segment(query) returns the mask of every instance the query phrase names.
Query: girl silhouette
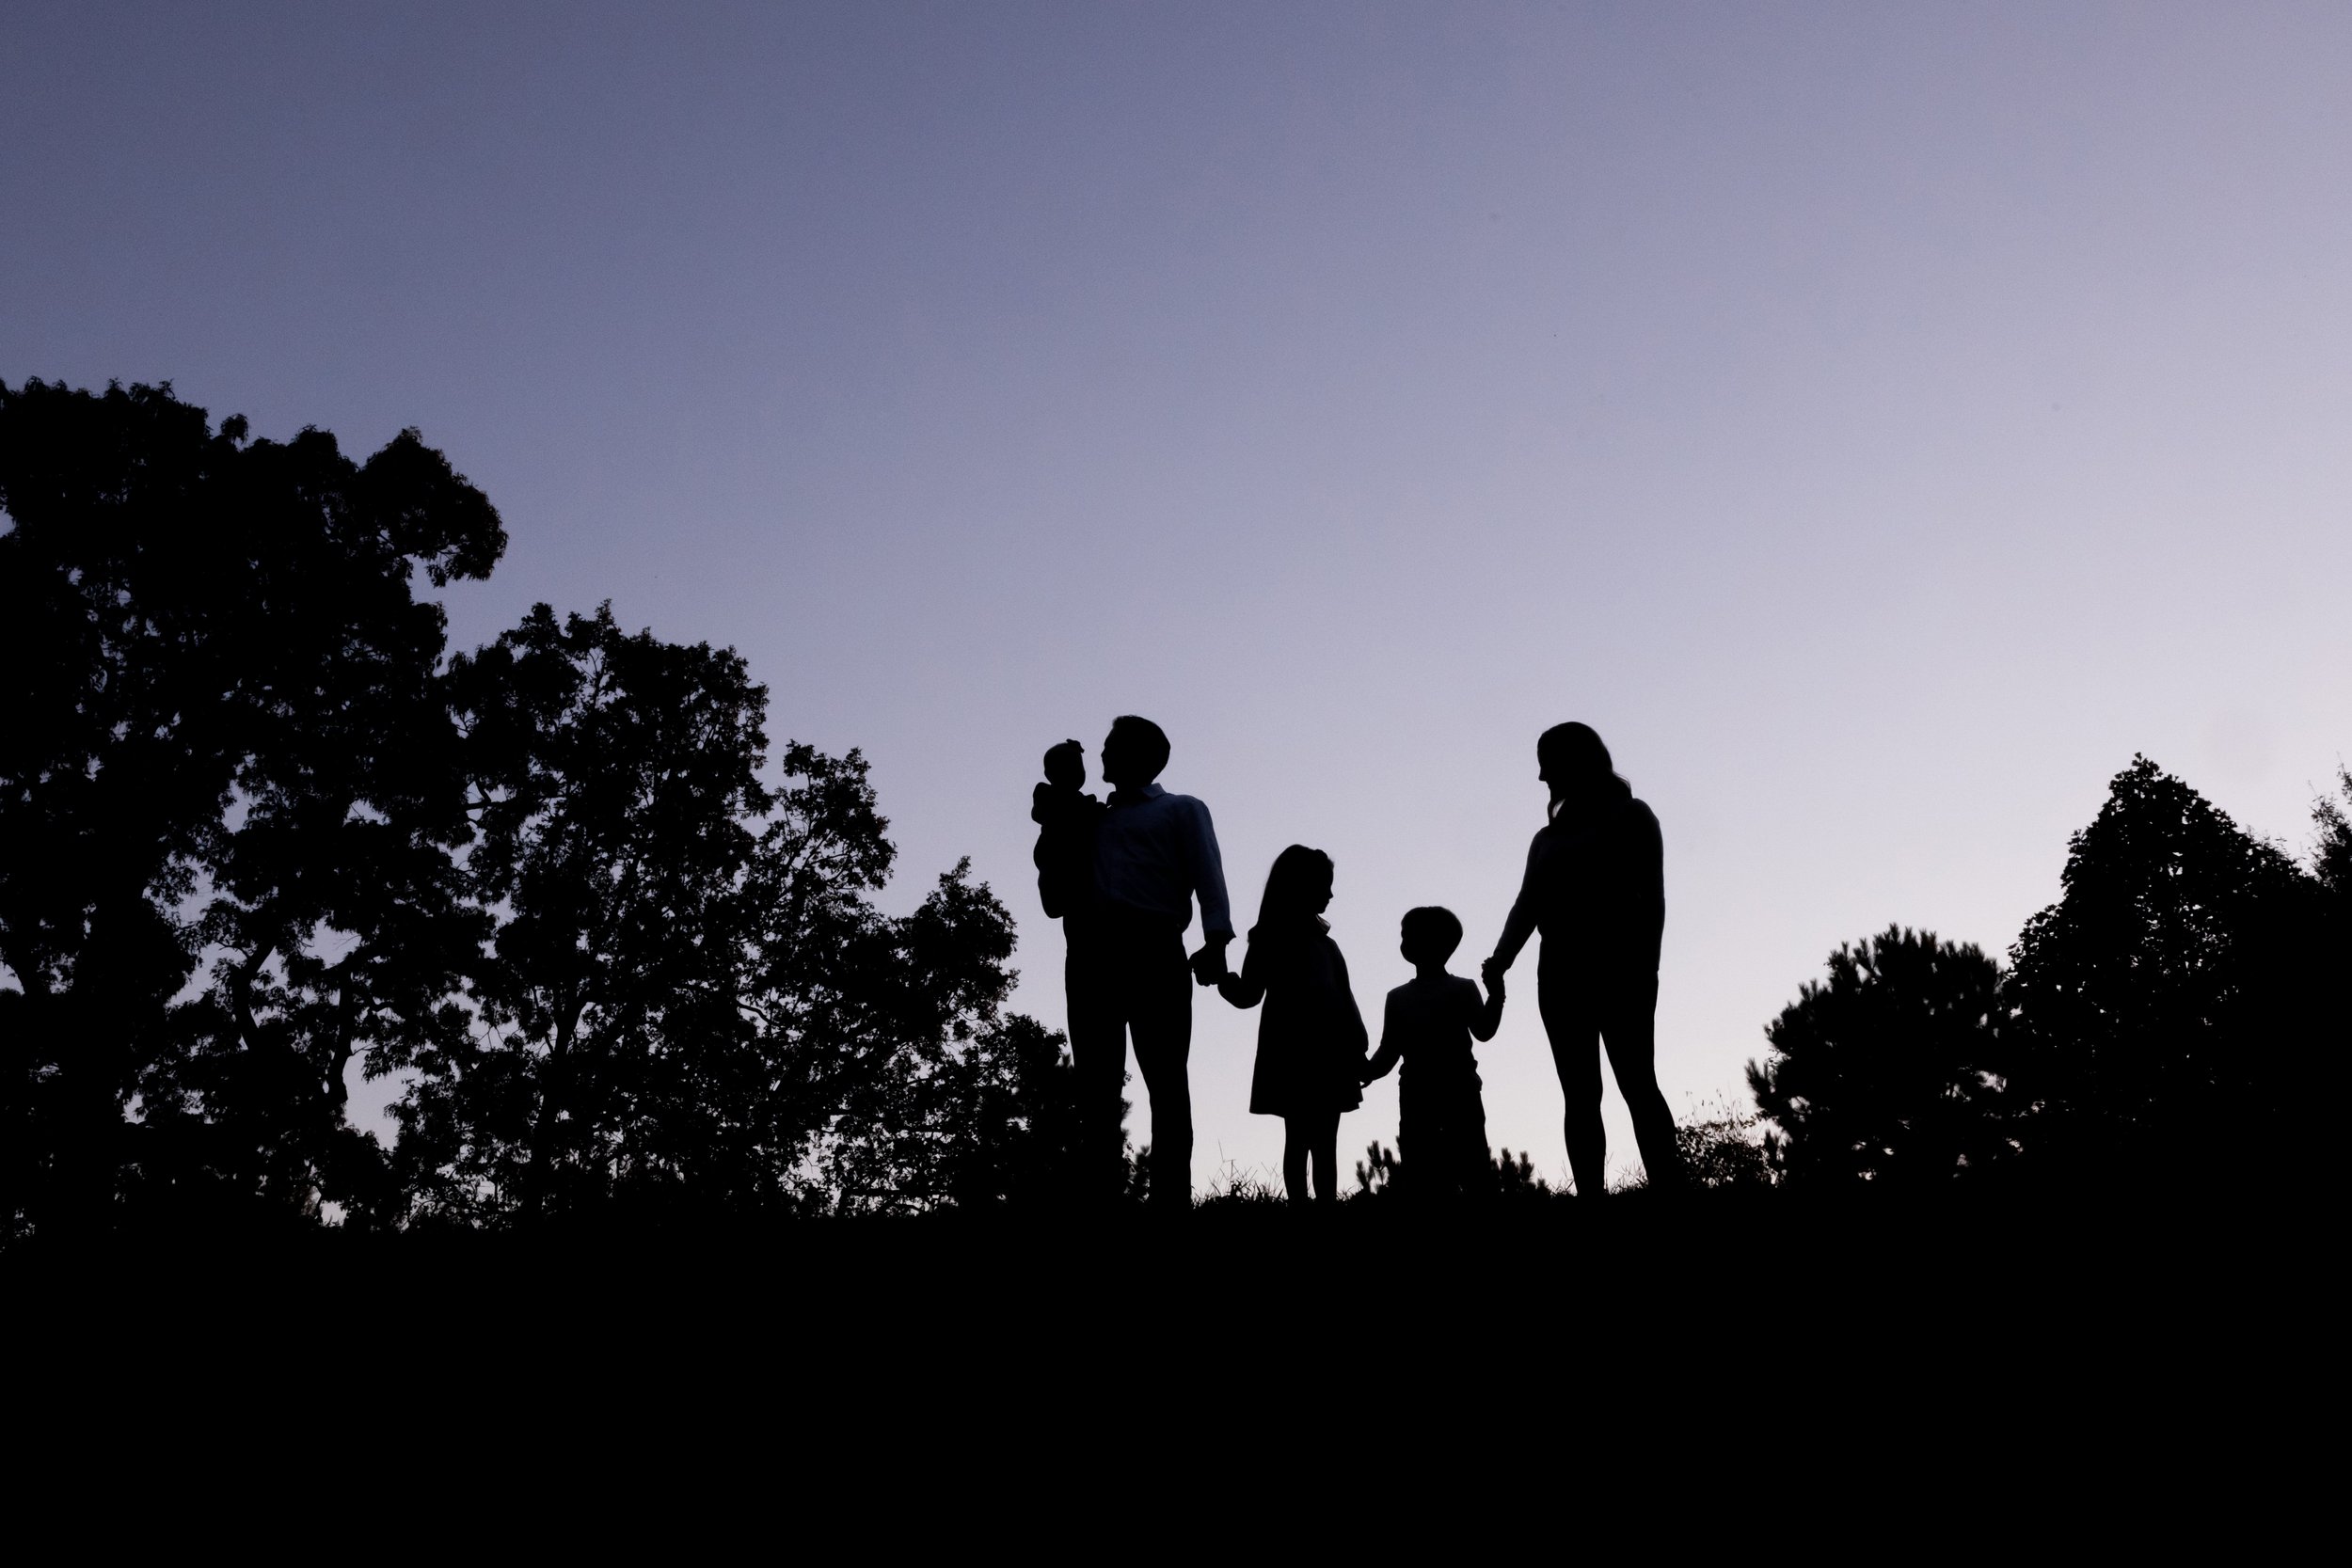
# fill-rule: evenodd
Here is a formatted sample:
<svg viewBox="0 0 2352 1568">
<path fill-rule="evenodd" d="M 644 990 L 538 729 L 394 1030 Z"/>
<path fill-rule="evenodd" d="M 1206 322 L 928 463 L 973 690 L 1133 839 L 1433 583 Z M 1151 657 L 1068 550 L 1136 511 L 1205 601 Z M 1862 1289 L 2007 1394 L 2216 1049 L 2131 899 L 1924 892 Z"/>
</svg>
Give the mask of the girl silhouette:
<svg viewBox="0 0 2352 1568">
<path fill-rule="evenodd" d="M 1333 898 L 1334 866 L 1324 852 L 1295 844 L 1279 853 L 1268 875 L 1257 925 L 1248 933 L 1248 949 L 1242 970 L 1218 981 L 1220 995 L 1244 1009 L 1263 1002 L 1249 1108 L 1253 1114 L 1280 1116 L 1286 1124 L 1283 1170 L 1286 1192 L 1294 1203 L 1309 1200 L 1309 1168 L 1311 1161 L 1316 1202 L 1336 1202 L 1338 1121 L 1341 1114 L 1361 1104 L 1360 1085 L 1368 1037 L 1350 987 L 1346 965 L 1321 915 Z"/>
<path fill-rule="evenodd" d="M 1591 727 L 1571 721 L 1547 730 L 1538 739 L 1539 778 L 1549 787 L 1548 820 L 1531 846 L 1521 888 L 1485 974 L 1491 988 L 1536 930 L 1544 935 L 1538 963 L 1538 1004 L 1565 1099 L 1565 1136 L 1577 1195 L 1595 1198 L 1604 1193 L 1605 1138 L 1600 1114 L 1602 1042 L 1631 1117 L 1646 1177 L 1654 1190 L 1676 1191 L 1683 1179 L 1673 1120 L 1654 1074 L 1654 1017 L 1664 911 L 1661 835 L 1656 816 L 1614 771 L 1608 749 Z"/>
</svg>

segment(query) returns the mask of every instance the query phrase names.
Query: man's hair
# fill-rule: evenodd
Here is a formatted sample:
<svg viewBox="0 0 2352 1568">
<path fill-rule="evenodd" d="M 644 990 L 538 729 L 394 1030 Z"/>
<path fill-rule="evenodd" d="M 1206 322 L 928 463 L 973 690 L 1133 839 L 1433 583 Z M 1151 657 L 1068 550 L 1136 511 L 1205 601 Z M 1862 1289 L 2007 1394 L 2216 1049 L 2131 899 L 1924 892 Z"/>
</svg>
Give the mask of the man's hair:
<svg viewBox="0 0 2352 1568">
<path fill-rule="evenodd" d="M 1402 918 L 1401 932 L 1403 939 L 1419 946 L 1436 949 L 1437 959 L 1441 962 L 1453 954 L 1462 941 L 1464 933 L 1461 922 L 1450 910 L 1436 905 L 1411 909 Z"/>
<path fill-rule="evenodd" d="M 1168 737 L 1156 723 L 1136 715 L 1121 715 L 1113 720 L 1110 729 L 1110 737 L 1132 751 L 1136 758 L 1147 768 L 1151 776 L 1154 778 L 1164 769 L 1170 755 L 1170 747 Z"/>
</svg>

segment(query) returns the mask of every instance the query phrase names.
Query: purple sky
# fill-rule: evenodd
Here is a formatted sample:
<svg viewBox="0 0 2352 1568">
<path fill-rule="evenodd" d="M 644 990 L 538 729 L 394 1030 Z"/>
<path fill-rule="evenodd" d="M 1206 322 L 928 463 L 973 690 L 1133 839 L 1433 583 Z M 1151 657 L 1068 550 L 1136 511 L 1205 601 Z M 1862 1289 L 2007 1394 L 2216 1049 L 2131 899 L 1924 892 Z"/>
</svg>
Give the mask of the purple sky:
<svg viewBox="0 0 2352 1568">
<path fill-rule="evenodd" d="M 514 543 L 494 581 L 451 596 L 460 643 L 489 638 L 536 598 L 741 649 L 773 693 L 771 734 L 867 752 L 904 856 L 898 905 L 964 852 L 1023 918 L 1024 1006 L 1059 1026 L 1058 935 L 1035 908 L 1025 808 L 1041 748 L 1135 709 L 1173 736 L 1168 784 L 1211 802 L 1245 924 L 1274 852 L 1301 840 L 1336 858 L 1334 925 L 1368 1014 L 1405 974 L 1393 922 L 1422 901 L 1463 914 L 1466 971 L 1494 939 L 1542 804 L 1533 736 L 1566 717 L 1594 722 L 1665 825 L 1669 899 L 1660 1063 L 1671 1102 L 1732 1095 L 1769 1020 L 1836 944 L 1899 920 L 2000 950 L 2056 891 L 2067 839 L 2141 750 L 2252 827 L 2303 847 L 2310 802 L 2352 742 L 2352 10 L 2340 6 L 1562 6 L 126 7 L 0 4 L 0 379 L 155 380 L 274 436 L 317 422 L 364 451 L 415 423 L 501 505 Z M 1201 994 L 1194 1056 L 1200 1180 L 1275 1162 L 1279 1124 L 1244 1111 L 1254 1020 Z M 1485 1061 L 1491 1135 L 1562 1173 L 1558 1099 L 1529 974 Z M 1343 1158 L 1395 1131 L 1392 1080 L 1342 1124 Z M 1632 1151 L 1613 1090 L 1612 1164 Z"/>
</svg>

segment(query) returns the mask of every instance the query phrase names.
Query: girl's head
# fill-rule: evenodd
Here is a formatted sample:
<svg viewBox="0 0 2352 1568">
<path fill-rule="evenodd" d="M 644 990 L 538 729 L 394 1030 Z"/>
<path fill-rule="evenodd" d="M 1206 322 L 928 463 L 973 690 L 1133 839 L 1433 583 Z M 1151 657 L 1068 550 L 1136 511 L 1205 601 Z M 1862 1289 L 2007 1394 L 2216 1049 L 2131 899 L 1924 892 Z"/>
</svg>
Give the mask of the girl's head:
<svg viewBox="0 0 2352 1568">
<path fill-rule="evenodd" d="M 1586 724 L 1572 721 L 1550 727 L 1538 737 L 1539 778 L 1549 786 L 1551 815 L 1556 816 L 1563 806 L 1572 803 L 1582 804 L 1631 795 L 1629 784 L 1614 772 L 1610 752 L 1597 732 Z"/>
<path fill-rule="evenodd" d="M 1331 901 L 1335 872 L 1332 861 L 1323 851 L 1300 845 L 1292 845 L 1279 853 L 1270 869 L 1263 896 L 1257 929 L 1271 931 L 1300 925 L 1322 913 Z"/>
</svg>

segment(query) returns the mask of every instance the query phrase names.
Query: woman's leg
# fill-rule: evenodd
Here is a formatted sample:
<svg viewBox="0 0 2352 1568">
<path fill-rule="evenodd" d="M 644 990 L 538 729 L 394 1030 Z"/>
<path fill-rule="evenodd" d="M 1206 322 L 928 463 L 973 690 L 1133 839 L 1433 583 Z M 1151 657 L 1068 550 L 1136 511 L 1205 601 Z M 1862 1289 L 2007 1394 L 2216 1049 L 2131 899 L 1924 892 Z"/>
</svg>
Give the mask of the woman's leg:
<svg viewBox="0 0 2352 1568">
<path fill-rule="evenodd" d="M 1654 1191 L 1674 1192 L 1682 1186 L 1682 1164 L 1676 1140 L 1673 1116 L 1657 1083 L 1654 1064 L 1657 978 L 1650 975 L 1613 988 L 1601 1011 L 1601 1026 L 1613 1075 L 1628 1104 L 1649 1187 Z"/>
<path fill-rule="evenodd" d="M 1309 1123 L 1311 1118 L 1287 1115 L 1283 1119 L 1285 1132 L 1283 1161 L 1283 1174 L 1286 1195 L 1291 1202 L 1302 1204 L 1309 1201 L 1308 1170 L 1311 1139 Z"/>
<path fill-rule="evenodd" d="M 1311 1150 L 1317 1203 L 1335 1204 L 1338 1198 L 1337 1181 L 1338 1164 L 1336 1144 L 1340 1116 L 1338 1112 L 1328 1112 L 1315 1119 Z"/>
<path fill-rule="evenodd" d="M 1601 1086 L 1599 1026 L 1581 987 L 1539 972 L 1538 1003 L 1565 1098 L 1564 1135 L 1577 1196 L 1596 1198 L 1605 1194 L 1605 1133 L 1600 1115 Z"/>
</svg>

